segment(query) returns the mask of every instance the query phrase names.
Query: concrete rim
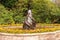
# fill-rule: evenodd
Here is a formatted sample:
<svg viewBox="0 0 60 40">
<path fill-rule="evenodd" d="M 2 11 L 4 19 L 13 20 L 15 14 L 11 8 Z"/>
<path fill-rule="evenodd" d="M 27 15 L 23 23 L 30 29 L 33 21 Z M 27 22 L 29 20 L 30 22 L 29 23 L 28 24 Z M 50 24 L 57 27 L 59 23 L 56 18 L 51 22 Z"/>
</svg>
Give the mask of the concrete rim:
<svg viewBox="0 0 60 40">
<path fill-rule="evenodd" d="M 11 36 L 32 36 L 33 35 L 34 36 L 42 34 L 47 34 L 52 33 L 50 34 L 54 33 L 53 34 L 60 32 L 60 30 L 57 31 L 52 32 L 48 32 L 40 33 L 35 33 L 27 34 L 29 33 L 23 34 L 17 34 L 5 33 L 0 32 L 0 35 Z"/>
</svg>

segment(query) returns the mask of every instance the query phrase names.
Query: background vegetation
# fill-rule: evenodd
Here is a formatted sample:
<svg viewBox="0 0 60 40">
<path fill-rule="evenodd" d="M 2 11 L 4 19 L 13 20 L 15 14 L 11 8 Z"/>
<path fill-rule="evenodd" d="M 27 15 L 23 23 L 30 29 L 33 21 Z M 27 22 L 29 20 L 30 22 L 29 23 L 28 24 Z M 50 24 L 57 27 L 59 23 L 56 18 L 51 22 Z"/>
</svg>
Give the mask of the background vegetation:
<svg viewBox="0 0 60 40">
<path fill-rule="evenodd" d="M 27 7 L 28 5 L 28 0 L 0 0 L 0 24 L 18 24 L 23 23 L 25 16 L 23 15 L 27 12 L 25 11 L 29 9 Z M 33 15 L 33 16 L 36 20 L 37 23 L 60 23 L 60 8 L 55 4 L 49 0 L 32 0 L 31 3 L 31 7 L 30 5 Z"/>
</svg>

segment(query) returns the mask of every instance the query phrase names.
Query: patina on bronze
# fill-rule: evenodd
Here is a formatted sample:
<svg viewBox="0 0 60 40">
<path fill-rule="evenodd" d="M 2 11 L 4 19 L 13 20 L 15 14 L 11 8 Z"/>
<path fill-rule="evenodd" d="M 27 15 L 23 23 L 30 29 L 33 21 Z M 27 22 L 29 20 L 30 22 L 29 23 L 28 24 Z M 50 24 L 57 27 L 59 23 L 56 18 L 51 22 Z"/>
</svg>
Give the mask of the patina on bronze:
<svg viewBox="0 0 60 40">
<path fill-rule="evenodd" d="M 24 19 L 23 29 L 35 29 L 36 25 L 36 21 L 35 20 L 32 16 L 32 13 L 30 5 L 32 4 L 30 4 L 31 0 L 29 0 L 28 3 L 28 9 L 25 20 Z"/>
</svg>

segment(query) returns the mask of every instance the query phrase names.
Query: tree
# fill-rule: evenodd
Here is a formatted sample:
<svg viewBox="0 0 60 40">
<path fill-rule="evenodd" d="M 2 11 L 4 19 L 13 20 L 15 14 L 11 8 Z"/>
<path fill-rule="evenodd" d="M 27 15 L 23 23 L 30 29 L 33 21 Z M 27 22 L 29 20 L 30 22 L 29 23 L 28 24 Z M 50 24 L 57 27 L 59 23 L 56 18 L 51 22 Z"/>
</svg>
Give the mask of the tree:
<svg viewBox="0 0 60 40">
<path fill-rule="evenodd" d="M 6 7 L 11 8 L 15 6 L 15 3 L 19 0 L 0 0 L 1 3 Z"/>
<path fill-rule="evenodd" d="M 53 23 L 51 22 L 57 19 L 55 17 L 59 16 L 60 12 L 59 13 L 60 9 L 58 8 L 59 7 L 55 5 L 55 4 L 48 0 L 32 0 L 30 4 L 31 5 L 30 8 L 32 9 L 34 18 L 36 19 L 37 23 Z M 18 14 L 16 15 L 20 17 L 21 14 L 23 16 L 21 16 L 24 21 L 23 17 L 24 19 L 23 15 L 26 14 L 26 10 L 28 10 L 28 0 L 18 0 L 18 2 L 16 4 L 16 8 L 13 8 L 13 11 L 17 13 L 13 15 L 15 15 Z M 20 14 L 20 15 L 19 16 L 19 14 Z M 20 20 L 20 19 L 19 18 L 19 20 Z M 18 20 L 17 19 L 17 21 L 18 21 Z"/>
<path fill-rule="evenodd" d="M 55 19 L 54 17 L 55 15 L 55 17 L 59 15 L 60 17 L 60 8 L 59 10 L 58 6 L 55 5 L 55 4 L 48 0 L 33 0 L 33 2 L 31 4 L 32 9 L 34 14 L 34 16 L 37 22 L 46 23 L 52 23 L 52 21 L 56 20 Z M 54 19 L 54 20 L 53 20 L 53 19 Z"/>
<path fill-rule="evenodd" d="M 32 9 L 33 15 L 36 20 L 37 23 L 54 23 L 57 22 L 58 23 L 60 19 L 59 17 L 60 17 L 60 10 L 57 5 L 54 4 L 55 4 L 48 0 L 32 0 L 32 2 L 30 3 L 31 6 L 30 7 Z M 6 20 L 6 17 L 7 19 L 11 20 L 10 23 L 13 21 L 13 23 L 23 23 L 25 16 L 23 15 L 26 14 L 26 12 L 28 10 L 28 0 L 0 0 L 0 2 L 1 4 L 0 4 L 0 9 L 1 11 L 0 11 L 0 14 L 1 16 L 0 17 L 1 17 L 1 23 L 4 23 L 5 21 L 4 20 Z M 5 18 L 2 18 L 2 15 L 4 15 L 3 17 Z M 8 14 L 10 17 L 8 17 Z M 8 9 L 10 9 L 8 10 Z M 2 10 L 1 9 L 2 9 Z M 8 21 L 7 22 L 8 22 Z"/>
</svg>

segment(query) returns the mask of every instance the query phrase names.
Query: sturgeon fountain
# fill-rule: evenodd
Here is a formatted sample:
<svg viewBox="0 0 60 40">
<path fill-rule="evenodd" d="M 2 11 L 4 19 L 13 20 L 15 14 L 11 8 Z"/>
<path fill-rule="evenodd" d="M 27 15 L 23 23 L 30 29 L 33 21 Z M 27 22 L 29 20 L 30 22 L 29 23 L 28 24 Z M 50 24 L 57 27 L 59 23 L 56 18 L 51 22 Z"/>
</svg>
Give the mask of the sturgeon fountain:
<svg viewBox="0 0 60 40">
<path fill-rule="evenodd" d="M 23 29 L 35 29 L 36 25 L 36 22 L 32 15 L 31 4 L 30 2 L 32 2 L 32 0 L 29 0 L 28 3 L 28 10 L 26 16 L 23 27 Z"/>
<path fill-rule="evenodd" d="M 57 32 L 53 32 L 43 33 L 37 33 L 27 34 L 29 33 L 23 34 L 16 34 L 4 33 L 0 33 L 0 40 L 60 40 L 60 31 L 55 31 Z M 34 29 L 35 29 L 36 25 L 36 21 L 35 20 L 32 16 L 32 10 L 30 8 L 30 4 L 28 2 L 28 9 L 26 17 L 24 21 L 23 28 L 24 29 L 29 29 L 27 30 Z M 29 0 L 29 2 L 30 2 L 30 1 Z"/>
<path fill-rule="evenodd" d="M 36 26 L 36 22 L 34 18 L 33 19 L 31 10 L 28 10 L 27 15 L 24 22 L 23 28 L 26 29 L 34 29 Z"/>
</svg>

